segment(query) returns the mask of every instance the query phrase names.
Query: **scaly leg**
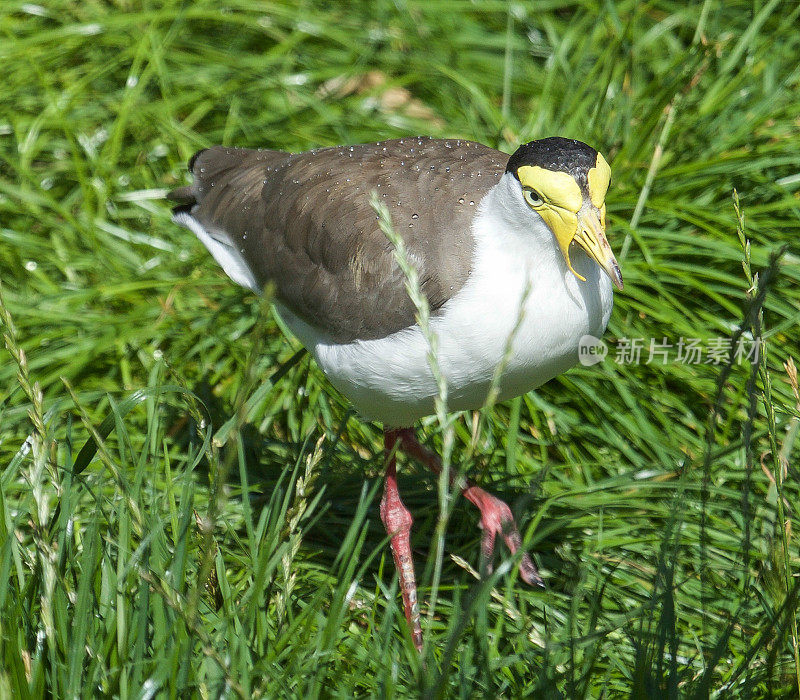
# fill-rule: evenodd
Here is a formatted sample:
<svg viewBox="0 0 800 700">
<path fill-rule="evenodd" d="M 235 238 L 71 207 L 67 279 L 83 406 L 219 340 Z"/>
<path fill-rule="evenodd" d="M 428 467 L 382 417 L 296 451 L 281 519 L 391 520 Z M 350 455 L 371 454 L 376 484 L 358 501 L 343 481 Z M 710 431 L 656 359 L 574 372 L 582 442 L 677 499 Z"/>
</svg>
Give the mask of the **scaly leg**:
<svg viewBox="0 0 800 700">
<path fill-rule="evenodd" d="M 479 526 L 483 531 L 481 546 L 482 557 L 487 567 L 487 571 L 491 573 L 495 539 L 498 534 L 502 536 L 512 555 L 522 547 L 522 539 L 509 506 L 503 501 L 482 489 L 466 481 L 461 494 L 479 509 L 481 518 Z M 417 439 L 412 428 L 398 431 L 398 437 L 405 452 L 417 459 L 437 474 L 441 473 L 442 466 L 439 457 L 424 447 Z M 529 555 L 526 551 L 522 556 L 519 567 L 521 578 L 531 586 L 546 587 Z M 451 469 L 450 476 L 451 486 L 456 477 Z"/>
<path fill-rule="evenodd" d="M 390 539 L 390 544 L 398 575 L 405 615 L 416 647 L 420 652 L 422 648 L 422 636 L 416 582 L 410 544 L 410 531 L 413 520 L 411 514 L 402 503 L 397 486 L 396 472 L 395 447 L 402 431 L 396 430 L 386 430 L 384 434 L 385 449 L 388 461 L 386 470 L 384 491 L 380 506 L 380 515 Z"/>
</svg>

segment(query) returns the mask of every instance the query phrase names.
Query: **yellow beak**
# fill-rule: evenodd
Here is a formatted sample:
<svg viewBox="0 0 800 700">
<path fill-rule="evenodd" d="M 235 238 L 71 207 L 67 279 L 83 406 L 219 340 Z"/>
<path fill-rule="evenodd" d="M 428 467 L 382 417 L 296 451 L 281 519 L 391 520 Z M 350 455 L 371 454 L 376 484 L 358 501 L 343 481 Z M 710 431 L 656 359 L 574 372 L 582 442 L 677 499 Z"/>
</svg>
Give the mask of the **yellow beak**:
<svg viewBox="0 0 800 700">
<path fill-rule="evenodd" d="M 573 240 L 578 245 L 604 270 L 618 290 L 623 290 L 623 281 L 619 266 L 605 235 L 605 226 L 599 210 L 592 204 L 585 203 L 577 215 L 577 228 Z M 576 273 L 579 278 L 584 279 Z"/>
<path fill-rule="evenodd" d="M 573 267 L 570 258 L 570 246 L 574 243 L 582 248 L 604 271 L 619 290 L 623 290 L 623 282 L 619 266 L 605 235 L 604 213 L 593 202 L 584 200 L 579 211 L 556 205 L 545 204 L 536 210 L 554 234 L 569 269 L 579 280 L 586 281 Z"/>
</svg>

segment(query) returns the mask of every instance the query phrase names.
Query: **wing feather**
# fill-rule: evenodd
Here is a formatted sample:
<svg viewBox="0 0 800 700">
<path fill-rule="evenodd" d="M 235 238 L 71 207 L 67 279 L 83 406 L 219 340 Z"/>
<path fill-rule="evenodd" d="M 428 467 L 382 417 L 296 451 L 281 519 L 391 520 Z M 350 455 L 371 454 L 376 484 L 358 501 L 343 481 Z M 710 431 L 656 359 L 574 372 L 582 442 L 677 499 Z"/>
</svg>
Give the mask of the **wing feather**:
<svg viewBox="0 0 800 700">
<path fill-rule="evenodd" d="M 279 300 L 294 313 L 338 342 L 381 337 L 414 324 L 415 309 L 407 294 L 404 277 L 395 260 L 391 244 L 379 228 L 376 214 L 369 203 L 370 192 L 377 191 L 389 208 L 395 230 L 403 237 L 409 254 L 417 265 L 422 289 L 434 313 L 463 286 L 470 274 L 473 250 L 471 223 L 480 200 L 504 173 L 507 155 L 473 142 L 414 138 L 348 147 L 321 149 L 299 154 L 216 147 L 199 152 L 191 162 L 194 185 L 175 191 L 170 197 L 184 204 L 176 209 L 176 222 L 187 225 L 186 214 L 217 242 L 217 252 L 203 240 L 232 279 L 251 288 L 259 288 L 268 281 L 274 282 Z M 220 262 L 219 245 L 241 257 L 241 265 Z"/>
</svg>

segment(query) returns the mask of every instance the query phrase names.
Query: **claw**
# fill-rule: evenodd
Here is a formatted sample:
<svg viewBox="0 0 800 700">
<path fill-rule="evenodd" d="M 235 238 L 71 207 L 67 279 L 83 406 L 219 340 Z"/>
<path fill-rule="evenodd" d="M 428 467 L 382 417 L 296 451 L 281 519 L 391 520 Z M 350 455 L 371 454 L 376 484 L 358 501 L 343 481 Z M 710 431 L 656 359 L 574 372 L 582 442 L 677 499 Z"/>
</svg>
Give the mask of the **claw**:
<svg viewBox="0 0 800 700">
<path fill-rule="evenodd" d="M 487 573 L 491 573 L 495 538 L 498 533 L 502 536 L 511 554 L 515 554 L 522 548 L 522 539 L 510 509 L 506 503 L 486 491 L 475 486 L 470 486 L 464 490 L 463 495 L 481 511 L 481 518 L 479 526 L 484 532 L 481 543 L 481 555 Z M 519 565 L 520 576 L 529 585 L 543 588 L 545 585 L 529 554 L 524 552 Z"/>
</svg>

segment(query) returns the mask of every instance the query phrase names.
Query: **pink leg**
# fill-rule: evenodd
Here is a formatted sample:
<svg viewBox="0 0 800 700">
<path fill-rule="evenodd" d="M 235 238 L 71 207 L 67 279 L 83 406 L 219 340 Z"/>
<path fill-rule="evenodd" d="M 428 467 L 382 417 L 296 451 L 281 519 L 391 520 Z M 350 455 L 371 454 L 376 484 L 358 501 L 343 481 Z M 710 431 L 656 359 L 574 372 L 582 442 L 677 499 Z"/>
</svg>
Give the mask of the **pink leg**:
<svg viewBox="0 0 800 700">
<path fill-rule="evenodd" d="M 502 536 L 512 555 L 521 548 L 522 540 L 509 506 L 504 502 L 491 494 L 467 481 L 461 493 L 479 509 L 481 518 L 479 527 L 483 530 L 481 549 L 482 558 L 487 568 L 491 573 L 495 539 L 498 534 Z M 421 462 L 438 475 L 441 471 L 441 461 L 437 456 L 425 448 L 416 438 L 412 429 L 398 431 L 402 446 L 407 453 Z M 521 578 L 530 585 L 541 587 L 545 585 L 529 555 L 526 551 L 522 556 L 519 567 Z M 451 472 L 451 485 L 456 475 Z"/>
<path fill-rule="evenodd" d="M 404 611 L 416 648 L 421 651 L 422 647 L 422 636 L 416 583 L 409 536 L 413 520 L 411 514 L 402 503 L 397 486 L 394 447 L 400 437 L 400 430 L 386 430 L 384 434 L 385 448 L 388 460 L 385 478 L 385 487 L 380 506 L 380 515 L 387 532 L 391 536 L 390 544 L 399 580 L 403 601 Z"/>
</svg>

